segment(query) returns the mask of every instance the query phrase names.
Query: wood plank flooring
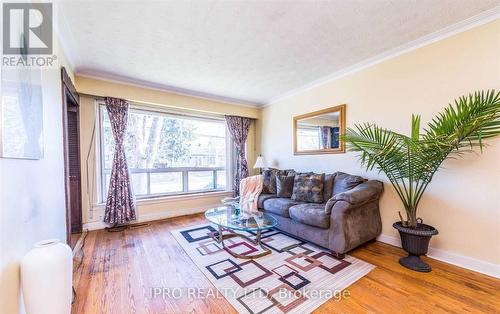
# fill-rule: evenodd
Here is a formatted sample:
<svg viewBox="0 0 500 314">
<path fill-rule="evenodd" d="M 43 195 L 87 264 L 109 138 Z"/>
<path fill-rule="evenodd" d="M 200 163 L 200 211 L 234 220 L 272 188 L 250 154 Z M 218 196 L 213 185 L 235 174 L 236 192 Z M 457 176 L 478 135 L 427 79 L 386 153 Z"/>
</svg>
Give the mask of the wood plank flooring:
<svg viewBox="0 0 500 314">
<path fill-rule="evenodd" d="M 199 287 L 207 290 L 215 288 L 191 260 L 172 236 L 170 230 L 176 229 L 205 222 L 203 215 L 192 215 L 152 223 L 147 226 L 114 233 L 102 230 L 88 233 L 83 250 L 75 258 L 74 286 L 76 290 L 76 299 L 71 313 L 99 313 L 236 313 L 235 309 L 223 298 L 217 297 L 199 298 L 189 297 L 173 298 L 152 297 L 154 287 Z M 403 250 L 378 242 L 372 242 L 361 247 L 348 254 L 378 266 L 373 271 L 349 287 L 349 296 L 339 301 L 332 299 L 321 306 L 313 313 L 500 313 L 500 280 L 428 258 L 424 259 L 433 266 L 433 272 L 426 274 L 413 272 L 398 265 L 398 259 L 405 255 Z"/>
</svg>

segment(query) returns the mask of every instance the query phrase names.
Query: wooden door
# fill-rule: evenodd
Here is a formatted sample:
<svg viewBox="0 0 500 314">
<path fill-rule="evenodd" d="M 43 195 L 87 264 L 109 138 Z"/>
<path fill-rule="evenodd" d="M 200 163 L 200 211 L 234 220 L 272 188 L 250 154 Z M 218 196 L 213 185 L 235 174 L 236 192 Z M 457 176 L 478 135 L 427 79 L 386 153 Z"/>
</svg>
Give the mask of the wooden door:
<svg viewBox="0 0 500 314">
<path fill-rule="evenodd" d="M 64 154 L 65 168 L 64 166 L 65 180 L 66 205 L 67 243 L 73 248 L 79 237 L 78 235 L 82 232 L 82 207 L 81 184 L 81 175 L 79 117 L 79 98 L 75 88 L 63 67 L 61 72 L 62 78 L 63 118 Z"/>
<path fill-rule="evenodd" d="M 81 180 L 80 161 L 79 126 L 79 109 L 78 105 L 68 106 L 67 115 L 67 122 L 68 136 L 67 140 L 68 150 L 68 172 L 70 209 L 70 222 L 71 228 L 70 230 L 71 234 L 82 232 L 82 217 L 81 194 Z"/>
</svg>

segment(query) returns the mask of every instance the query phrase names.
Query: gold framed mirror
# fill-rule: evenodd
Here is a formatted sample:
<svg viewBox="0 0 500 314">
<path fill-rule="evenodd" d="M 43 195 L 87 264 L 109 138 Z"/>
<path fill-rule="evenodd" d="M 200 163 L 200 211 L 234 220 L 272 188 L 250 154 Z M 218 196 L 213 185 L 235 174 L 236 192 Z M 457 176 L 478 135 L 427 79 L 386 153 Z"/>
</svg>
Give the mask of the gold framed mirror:
<svg viewBox="0 0 500 314">
<path fill-rule="evenodd" d="M 294 155 L 324 154 L 328 154 L 345 153 L 345 143 L 340 140 L 340 136 L 345 134 L 346 126 L 346 105 L 342 104 L 337 106 L 293 117 L 294 147 Z"/>
</svg>

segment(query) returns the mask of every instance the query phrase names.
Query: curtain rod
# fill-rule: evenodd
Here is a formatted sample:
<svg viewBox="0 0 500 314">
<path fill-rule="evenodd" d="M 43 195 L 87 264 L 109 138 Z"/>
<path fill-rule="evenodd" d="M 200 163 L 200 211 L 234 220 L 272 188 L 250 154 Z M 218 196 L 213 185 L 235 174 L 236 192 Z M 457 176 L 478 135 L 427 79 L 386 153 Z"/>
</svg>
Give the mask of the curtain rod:
<svg viewBox="0 0 500 314">
<path fill-rule="evenodd" d="M 179 109 L 188 111 L 203 112 L 204 112 L 216 115 L 224 115 L 222 116 L 229 115 L 233 115 L 235 114 L 218 113 L 209 111 L 199 110 L 188 108 L 179 107 L 164 105 L 165 106 L 174 109 Z M 162 105 L 145 102 L 134 101 L 129 99 L 121 98 L 123 99 L 131 104 L 142 104 L 146 106 L 161 107 Z M 80 96 L 84 96 L 91 97 L 97 100 L 103 100 L 107 97 L 103 96 L 97 95 L 79 92 L 77 92 Z M 249 117 L 245 117 L 253 120 L 257 120 L 257 118 Z"/>
</svg>

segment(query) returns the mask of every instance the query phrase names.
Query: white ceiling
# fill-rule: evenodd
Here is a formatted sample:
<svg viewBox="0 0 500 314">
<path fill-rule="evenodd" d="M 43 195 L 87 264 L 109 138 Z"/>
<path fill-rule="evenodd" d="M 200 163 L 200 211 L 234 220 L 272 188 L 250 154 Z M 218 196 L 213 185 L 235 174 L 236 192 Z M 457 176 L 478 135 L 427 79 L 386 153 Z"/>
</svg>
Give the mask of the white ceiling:
<svg viewBox="0 0 500 314">
<path fill-rule="evenodd" d="M 211 0 L 195 1 L 63 1 L 58 4 L 63 17 L 60 28 L 63 43 L 72 64 L 78 73 L 201 95 L 218 96 L 226 100 L 244 103 L 265 104 L 281 95 L 372 57 L 447 27 L 500 5 L 500 0 L 333 0 L 313 1 L 309 0 L 245 1 Z"/>
</svg>

